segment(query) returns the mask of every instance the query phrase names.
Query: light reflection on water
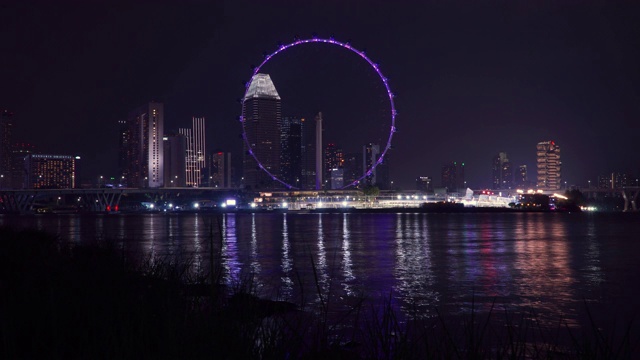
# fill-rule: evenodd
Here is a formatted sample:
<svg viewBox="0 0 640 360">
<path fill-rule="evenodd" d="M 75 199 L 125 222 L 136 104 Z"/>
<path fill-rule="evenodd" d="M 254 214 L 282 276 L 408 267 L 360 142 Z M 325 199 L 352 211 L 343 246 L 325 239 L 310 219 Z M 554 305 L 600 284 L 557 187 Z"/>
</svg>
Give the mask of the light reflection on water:
<svg viewBox="0 0 640 360">
<path fill-rule="evenodd" d="M 390 295 L 398 309 L 432 317 L 436 308 L 449 314 L 462 314 L 472 311 L 488 312 L 492 306 L 521 313 L 534 312 L 544 321 L 560 317 L 573 324 L 583 299 L 605 309 L 610 304 L 621 304 L 633 309 L 639 303 L 634 274 L 638 274 L 639 266 L 635 260 L 640 247 L 637 237 L 637 219 L 618 214 L 600 217 L 586 214 L 517 213 L 513 214 L 360 214 L 231 213 L 223 215 L 205 214 L 169 214 L 21 216 L 0 215 L 0 225 L 41 229 L 73 243 L 113 240 L 123 243 L 127 252 L 141 259 L 171 261 L 190 260 L 197 271 L 208 272 L 212 254 L 223 270 L 223 281 L 232 286 L 252 277 L 254 287 L 264 296 L 312 305 L 327 301 L 336 308 L 346 307 L 362 296 L 375 303 Z"/>
</svg>

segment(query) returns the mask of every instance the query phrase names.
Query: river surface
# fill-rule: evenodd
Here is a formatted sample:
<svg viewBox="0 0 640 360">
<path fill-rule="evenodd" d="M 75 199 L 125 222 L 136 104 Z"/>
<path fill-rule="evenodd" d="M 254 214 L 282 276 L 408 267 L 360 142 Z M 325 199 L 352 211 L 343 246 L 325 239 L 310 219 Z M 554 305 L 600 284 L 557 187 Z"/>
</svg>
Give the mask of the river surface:
<svg viewBox="0 0 640 360">
<path fill-rule="evenodd" d="M 35 228 L 56 234 L 63 240 L 75 243 L 114 240 L 139 259 L 154 261 L 190 260 L 197 271 L 208 272 L 211 258 L 223 269 L 223 281 L 232 286 L 250 283 L 261 296 L 312 306 L 326 301 L 337 314 L 363 299 L 370 303 L 380 303 L 387 298 L 401 314 L 432 318 L 436 312 L 457 315 L 473 312 L 506 311 L 516 314 L 534 314 L 541 322 L 556 323 L 561 320 L 571 327 L 589 322 L 585 309 L 598 321 L 629 321 L 640 309 L 640 214 L 535 213 L 437 214 L 390 213 L 384 214 L 344 213 L 338 214 L 252 213 L 202 214 L 156 214 L 63 215 L 0 215 L 0 225 L 22 228 Z"/>
</svg>

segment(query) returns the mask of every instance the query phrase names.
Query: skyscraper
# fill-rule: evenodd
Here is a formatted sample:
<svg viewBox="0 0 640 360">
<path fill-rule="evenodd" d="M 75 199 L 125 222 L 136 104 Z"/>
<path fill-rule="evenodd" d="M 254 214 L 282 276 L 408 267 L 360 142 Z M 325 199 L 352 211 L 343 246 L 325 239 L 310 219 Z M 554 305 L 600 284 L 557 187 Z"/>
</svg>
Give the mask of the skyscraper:
<svg viewBox="0 0 640 360">
<path fill-rule="evenodd" d="M 537 187 L 544 190 L 556 190 L 560 189 L 561 183 L 561 171 L 560 148 L 554 141 L 546 141 L 537 143 Z"/>
<path fill-rule="evenodd" d="M 193 117 L 191 129 L 183 128 L 179 128 L 179 133 L 185 137 L 186 150 L 185 157 L 185 185 L 188 187 L 200 187 L 203 181 L 203 174 L 205 174 L 206 163 L 205 140 L 205 119 Z"/>
<path fill-rule="evenodd" d="M 315 136 L 315 170 L 316 176 L 315 185 L 315 189 L 318 190 L 322 189 L 323 183 L 323 150 L 323 130 L 322 113 L 320 112 L 316 115 L 315 120 L 316 129 Z"/>
<path fill-rule="evenodd" d="M 184 135 L 179 133 L 170 133 L 163 136 L 164 158 L 164 187 L 186 187 L 186 139 Z"/>
<path fill-rule="evenodd" d="M 300 183 L 298 187 L 302 189 L 315 189 L 316 171 L 315 155 L 316 153 L 316 136 L 315 132 L 316 128 L 315 124 L 305 119 L 301 119 L 301 142 L 302 146 L 301 153 L 301 176 Z"/>
<path fill-rule="evenodd" d="M 211 161 L 209 166 L 210 178 L 210 187 L 227 188 L 231 188 L 231 153 L 218 151 L 213 153 L 211 157 Z"/>
<path fill-rule="evenodd" d="M 281 99 L 269 75 L 258 73 L 253 77 L 243 100 L 243 112 L 244 116 L 242 120 L 244 125 L 246 140 L 244 144 L 243 165 L 243 174 L 245 186 L 255 189 L 267 189 L 277 187 L 276 182 L 258 167 L 262 166 L 274 176 L 280 176 L 281 146 Z M 262 165 L 256 163 L 251 154 L 253 153 Z"/>
<path fill-rule="evenodd" d="M 328 143 L 325 148 L 325 166 L 324 170 L 325 176 L 325 180 L 333 184 L 328 188 L 339 188 L 336 181 L 331 182 L 332 176 L 339 176 L 343 182 L 344 176 L 344 171 L 336 172 L 336 170 L 342 170 L 344 167 L 344 154 L 341 148 L 334 143 Z"/>
<path fill-rule="evenodd" d="M 123 176 L 130 178 L 125 182 L 132 187 L 162 187 L 164 178 L 163 164 L 164 160 L 163 142 L 164 118 L 163 103 L 151 102 L 131 112 L 124 122 L 119 122 L 120 128 L 120 153 L 126 165 L 122 169 Z"/>
<path fill-rule="evenodd" d="M 300 182 L 302 171 L 302 121 L 305 120 L 295 117 L 283 117 L 281 124 L 281 179 L 287 183 L 296 187 L 300 187 Z"/>
<path fill-rule="evenodd" d="M 506 152 L 501 152 L 494 157 L 492 169 L 493 174 L 492 189 L 510 189 L 513 185 L 513 175 L 512 170 L 511 163 L 508 158 Z"/>
</svg>

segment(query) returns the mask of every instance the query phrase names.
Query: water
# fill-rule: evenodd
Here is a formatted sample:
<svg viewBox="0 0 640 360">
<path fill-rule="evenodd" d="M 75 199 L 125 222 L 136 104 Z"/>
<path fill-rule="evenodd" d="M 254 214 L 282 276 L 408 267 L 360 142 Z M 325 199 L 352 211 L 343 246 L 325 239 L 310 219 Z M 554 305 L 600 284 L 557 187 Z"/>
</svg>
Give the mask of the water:
<svg viewBox="0 0 640 360">
<path fill-rule="evenodd" d="M 81 243 L 114 239 L 124 244 L 125 250 L 139 259 L 191 260 L 197 270 L 208 271 L 211 252 L 224 269 L 224 281 L 232 286 L 252 278 L 256 290 L 265 297 L 290 301 L 310 307 L 328 301 L 335 314 L 345 310 L 363 298 L 372 304 L 391 298 L 393 306 L 403 314 L 429 318 L 438 312 L 454 315 L 506 310 L 514 314 L 534 314 L 543 323 L 551 325 L 563 320 L 569 326 L 579 326 L 589 322 L 585 309 L 598 321 L 626 321 L 636 314 L 640 299 L 637 277 L 640 272 L 640 217 L 636 214 L 495 213 L 487 214 L 310 214 L 276 213 L 230 214 L 204 214 L 40 215 L 24 216 L 0 215 L 0 224 L 20 228 L 37 228 L 56 234 L 65 241 Z"/>
</svg>

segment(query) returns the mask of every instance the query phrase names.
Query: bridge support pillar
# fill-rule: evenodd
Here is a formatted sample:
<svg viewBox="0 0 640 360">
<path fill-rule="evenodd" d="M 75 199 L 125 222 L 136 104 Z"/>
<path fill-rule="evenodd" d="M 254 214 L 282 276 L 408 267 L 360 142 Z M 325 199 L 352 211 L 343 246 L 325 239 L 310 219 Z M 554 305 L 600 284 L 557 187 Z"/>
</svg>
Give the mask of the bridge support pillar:
<svg viewBox="0 0 640 360">
<path fill-rule="evenodd" d="M 622 189 L 621 191 L 624 201 L 624 207 L 623 211 L 626 212 L 631 211 L 636 212 L 638 211 L 637 202 L 638 195 L 640 194 L 640 190 L 635 190 L 634 194 L 633 192 L 628 194 L 626 190 Z M 629 204 L 630 206 L 631 204 L 631 210 L 630 208 Z"/>
<path fill-rule="evenodd" d="M 25 213 L 31 211 L 33 205 L 35 201 L 36 193 L 26 192 L 6 192 L 1 194 L 2 205 L 3 205 L 5 211 L 15 213 Z"/>
</svg>

